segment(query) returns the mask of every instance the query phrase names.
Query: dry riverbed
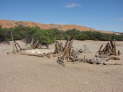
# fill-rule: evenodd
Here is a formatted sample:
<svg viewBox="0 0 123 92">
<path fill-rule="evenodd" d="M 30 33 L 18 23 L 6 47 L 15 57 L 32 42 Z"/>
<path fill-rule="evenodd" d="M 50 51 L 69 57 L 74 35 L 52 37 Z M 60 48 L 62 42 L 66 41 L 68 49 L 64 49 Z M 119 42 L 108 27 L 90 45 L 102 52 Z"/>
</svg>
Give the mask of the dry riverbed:
<svg viewBox="0 0 123 92">
<path fill-rule="evenodd" d="M 60 65 L 56 63 L 56 58 L 39 57 L 14 54 L 8 54 L 6 53 L 12 50 L 11 45 L 4 44 L 0 44 L 0 92 L 123 92 L 123 65 L 95 65 L 83 63 L 77 64 L 67 63 L 64 68 Z M 88 48 L 88 52 L 92 55 L 96 53 L 102 43 L 106 43 L 107 42 L 99 41 L 74 41 L 73 45 L 75 49 L 80 49 L 85 47 Z M 116 61 L 122 63 L 123 61 L 123 42 L 117 42 L 117 46 L 118 48 L 121 52 L 120 61 Z M 49 49 L 53 49 L 53 45 L 49 47 L 51 48 Z"/>
</svg>

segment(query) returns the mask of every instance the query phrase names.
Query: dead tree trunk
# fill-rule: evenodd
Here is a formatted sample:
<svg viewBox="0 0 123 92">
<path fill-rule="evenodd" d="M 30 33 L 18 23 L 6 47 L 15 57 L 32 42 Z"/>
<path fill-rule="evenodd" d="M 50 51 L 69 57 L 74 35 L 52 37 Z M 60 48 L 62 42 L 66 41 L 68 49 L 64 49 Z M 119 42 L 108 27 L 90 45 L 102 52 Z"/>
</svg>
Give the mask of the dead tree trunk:
<svg viewBox="0 0 123 92">
<path fill-rule="evenodd" d="M 66 42 L 61 56 L 57 58 L 59 59 L 56 61 L 60 63 L 63 62 L 61 63 L 68 62 L 75 62 L 77 60 L 77 56 L 75 52 L 75 51 L 72 46 L 73 40 L 71 39 L 69 40 L 66 41 Z"/>
<path fill-rule="evenodd" d="M 64 48 L 63 49 L 63 45 L 62 42 L 56 41 L 55 44 L 55 49 L 54 54 L 58 54 L 62 53 Z"/>
<path fill-rule="evenodd" d="M 115 41 L 110 41 L 104 46 L 105 45 L 101 45 L 98 51 L 98 55 L 108 55 L 106 56 L 116 55 L 114 56 L 120 55 L 120 51 L 116 49 L 116 46 Z"/>
<path fill-rule="evenodd" d="M 13 33 L 11 31 L 11 35 L 12 45 L 13 50 L 11 51 L 14 53 L 16 53 L 22 50 L 21 45 L 20 47 L 19 43 L 17 43 L 14 39 Z"/>
</svg>

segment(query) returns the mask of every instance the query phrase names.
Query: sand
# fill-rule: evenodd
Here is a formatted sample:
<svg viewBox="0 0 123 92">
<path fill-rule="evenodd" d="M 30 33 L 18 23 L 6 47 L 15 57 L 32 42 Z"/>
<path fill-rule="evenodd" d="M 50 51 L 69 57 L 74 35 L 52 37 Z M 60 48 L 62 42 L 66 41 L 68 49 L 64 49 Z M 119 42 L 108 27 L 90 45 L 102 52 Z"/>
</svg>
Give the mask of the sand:
<svg viewBox="0 0 123 92">
<path fill-rule="evenodd" d="M 40 58 L 42 57 L 29 56 L 21 55 L 15 54 L 17 55 L 11 54 L 6 54 L 6 52 L 10 51 L 11 47 L 9 45 L 1 44 L 0 47 L 0 92 L 123 92 L 123 65 L 93 65 L 84 63 L 76 64 L 69 63 L 65 65 L 65 68 L 60 65 L 56 63 L 56 58 L 50 58 L 50 59 L 46 57 Z M 86 45 L 89 49 L 90 53 L 95 53 L 101 44 L 107 42 L 95 41 L 74 41 L 74 48 L 79 49 L 79 48 L 83 48 L 83 45 Z M 122 51 L 120 52 L 123 53 L 123 42 L 118 42 L 117 44 L 118 48 Z M 122 62 L 123 60 L 123 55 L 120 56 L 121 60 L 116 62 Z M 51 48 L 53 47 L 52 45 Z"/>
</svg>

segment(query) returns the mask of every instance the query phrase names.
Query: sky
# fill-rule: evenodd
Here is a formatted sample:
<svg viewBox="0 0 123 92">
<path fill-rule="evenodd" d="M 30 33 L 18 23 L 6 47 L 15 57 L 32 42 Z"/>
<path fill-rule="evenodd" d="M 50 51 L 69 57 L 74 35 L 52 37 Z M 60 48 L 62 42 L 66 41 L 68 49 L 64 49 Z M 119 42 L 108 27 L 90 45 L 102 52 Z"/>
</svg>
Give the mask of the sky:
<svg viewBox="0 0 123 92">
<path fill-rule="evenodd" d="M 123 0 L 0 0 L 0 19 L 11 20 L 26 21 L 30 21 L 42 23 L 51 24 L 74 24 L 82 26 L 85 26 L 93 28 L 100 30 L 105 30 L 119 32 L 123 32 Z"/>
</svg>

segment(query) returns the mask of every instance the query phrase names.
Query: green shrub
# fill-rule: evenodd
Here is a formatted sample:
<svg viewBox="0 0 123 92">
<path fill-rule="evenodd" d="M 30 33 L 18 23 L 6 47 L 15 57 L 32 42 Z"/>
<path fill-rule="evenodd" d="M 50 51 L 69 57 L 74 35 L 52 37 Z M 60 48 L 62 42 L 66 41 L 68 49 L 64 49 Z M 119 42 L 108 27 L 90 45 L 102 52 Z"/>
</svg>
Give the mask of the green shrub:
<svg viewBox="0 0 123 92">
<path fill-rule="evenodd" d="M 51 44 L 52 43 L 56 40 L 63 40 L 71 38 L 71 37 L 76 40 L 102 40 L 100 41 L 114 40 L 123 41 L 123 35 L 108 34 L 92 31 L 81 31 L 74 29 L 66 31 L 61 31 L 56 29 L 46 30 L 41 29 L 37 27 L 31 27 L 17 26 L 19 27 L 11 28 L 7 28 L 9 29 L 3 28 L 0 27 L 0 41 L 10 41 L 12 39 L 11 36 L 11 31 L 14 37 L 14 40 L 28 39 L 30 40 L 32 39 L 37 40 L 41 43 Z"/>
</svg>

